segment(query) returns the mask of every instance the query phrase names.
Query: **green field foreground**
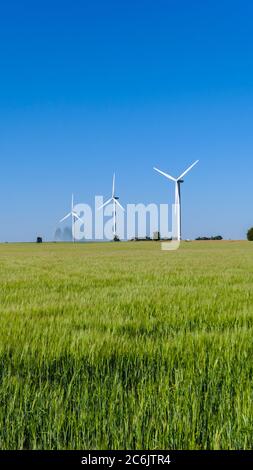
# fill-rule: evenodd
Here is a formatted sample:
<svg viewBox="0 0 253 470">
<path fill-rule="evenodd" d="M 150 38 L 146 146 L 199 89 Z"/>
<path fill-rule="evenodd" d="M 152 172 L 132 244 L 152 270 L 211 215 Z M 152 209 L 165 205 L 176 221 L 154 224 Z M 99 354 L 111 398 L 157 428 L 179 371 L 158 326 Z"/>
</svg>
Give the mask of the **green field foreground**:
<svg viewBox="0 0 253 470">
<path fill-rule="evenodd" d="M 128 243 L 75 244 L 32 244 L 0 245 L 0 311 L 1 317 L 0 340 L 0 449 L 248 449 L 252 449 L 253 433 L 253 242 L 201 242 L 183 243 L 178 252 L 161 252 L 159 242 Z"/>
</svg>

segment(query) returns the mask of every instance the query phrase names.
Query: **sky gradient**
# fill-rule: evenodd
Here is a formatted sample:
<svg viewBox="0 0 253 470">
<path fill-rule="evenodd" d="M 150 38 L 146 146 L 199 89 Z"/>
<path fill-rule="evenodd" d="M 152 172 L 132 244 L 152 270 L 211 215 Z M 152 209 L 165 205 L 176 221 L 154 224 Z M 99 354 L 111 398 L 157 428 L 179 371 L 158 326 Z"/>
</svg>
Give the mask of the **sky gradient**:
<svg viewBox="0 0 253 470">
<path fill-rule="evenodd" d="M 95 195 L 110 196 L 112 173 L 116 171 L 118 192 L 122 204 L 144 202 L 167 203 L 173 200 L 173 185 L 154 172 L 153 165 L 177 176 L 197 158 L 201 162 L 186 178 L 182 190 L 184 238 L 220 234 L 227 238 L 244 238 L 248 228 L 253 225 L 252 196 L 253 144 L 252 120 L 253 114 L 253 3 L 249 1 L 139 0 L 47 1 L 10 0 L 0 4 L 0 157 L 1 161 L 0 208 L 0 241 L 33 241 L 38 234 L 51 241 L 60 220 L 70 208 L 71 192 L 75 193 L 76 202 L 92 203 Z"/>
</svg>

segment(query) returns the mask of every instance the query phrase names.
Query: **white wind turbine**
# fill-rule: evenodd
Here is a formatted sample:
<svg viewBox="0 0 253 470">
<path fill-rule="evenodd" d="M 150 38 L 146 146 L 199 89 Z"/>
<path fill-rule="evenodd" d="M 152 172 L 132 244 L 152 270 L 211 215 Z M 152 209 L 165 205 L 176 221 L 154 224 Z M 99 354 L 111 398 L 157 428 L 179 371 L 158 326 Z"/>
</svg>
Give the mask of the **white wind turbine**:
<svg viewBox="0 0 253 470">
<path fill-rule="evenodd" d="M 77 219 L 82 222 L 82 220 L 74 210 L 74 195 L 72 194 L 71 208 L 71 212 L 66 215 L 65 217 L 60 220 L 60 224 L 61 223 L 66 220 L 70 217 L 72 218 L 72 241 L 74 244 L 75 240 L 75 219 Z"/>
<path fill-rule="evenodd" d="M 175 178 L 168 174 L 154 167 L 155 172 L 156 171 L 167 178 L 167 179 L 172 180 L 175 184 L 175 211 L 177 227 L 177 239 L 181 241 L 181 234 L 182 236 L 181 229 L 182 225 L 181 220 L 181 185 L 184 181 L 183 179 L 186 174 L 200 161 L 198 159 L 177 178 Z"/>
<path fill-rule="evenodd" d="M 117 206 L 119 206 L 124 212 L 125 210 L 119 202 L 119 196 L 118 198 L 115 194 L 115 172 L 113 176 L 112 193 L 112 197 L 103 204 L 103 205 L 98 208 L 98 210 L 100 210 L 105 207 L 111 203 L 113 203 L 113 239 L 116 240 L 117 238 Z"/>
</svg>

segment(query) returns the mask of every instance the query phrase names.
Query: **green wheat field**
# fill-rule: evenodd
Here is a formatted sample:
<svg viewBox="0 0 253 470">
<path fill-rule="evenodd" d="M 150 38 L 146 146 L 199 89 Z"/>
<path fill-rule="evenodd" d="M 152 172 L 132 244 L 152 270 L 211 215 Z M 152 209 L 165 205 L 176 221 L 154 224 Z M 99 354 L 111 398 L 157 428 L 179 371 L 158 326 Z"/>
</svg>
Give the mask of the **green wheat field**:
<svg viewBox="0 0 253 470">
<path fill-rule="evenodd" d="M 252 449 L 253 432 L 253 245 L 249 242 L 201 242 L 183 243 L 178 252 L 162 252 L 159 243 L 153 242 L 70 244 L 0 244 L 0 366 L 0 449 L 172 449 Z"/>
</svg>

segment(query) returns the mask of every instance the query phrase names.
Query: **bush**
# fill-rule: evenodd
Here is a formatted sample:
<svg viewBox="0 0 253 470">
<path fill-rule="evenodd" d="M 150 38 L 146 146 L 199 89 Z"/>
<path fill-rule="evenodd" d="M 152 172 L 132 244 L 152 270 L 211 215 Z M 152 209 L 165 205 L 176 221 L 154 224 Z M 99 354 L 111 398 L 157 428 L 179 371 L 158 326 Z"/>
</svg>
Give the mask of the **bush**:
<svg viewBox="0 0 253 470">
<path fill-rule="evenodd" d="M 249 229 L 247 233 L 247 238 L 249 241 L 253 241 L 253 227 Z"/>
<path fill-rule="evenodd" d="M 218 236 L 204 237 L 199 237 L 194 240 L 198 241 L 210 241 L 223 240 L 223 237 L 220 235 L 216 235 Z"/>
</svg>

